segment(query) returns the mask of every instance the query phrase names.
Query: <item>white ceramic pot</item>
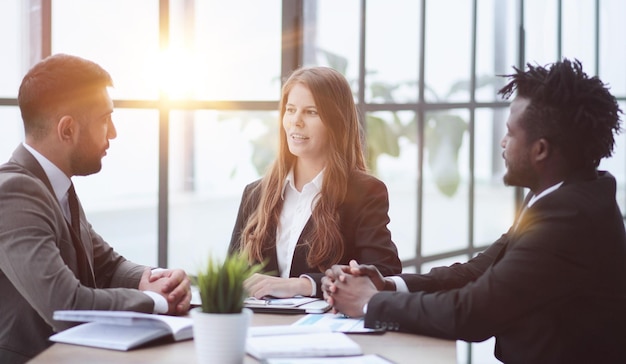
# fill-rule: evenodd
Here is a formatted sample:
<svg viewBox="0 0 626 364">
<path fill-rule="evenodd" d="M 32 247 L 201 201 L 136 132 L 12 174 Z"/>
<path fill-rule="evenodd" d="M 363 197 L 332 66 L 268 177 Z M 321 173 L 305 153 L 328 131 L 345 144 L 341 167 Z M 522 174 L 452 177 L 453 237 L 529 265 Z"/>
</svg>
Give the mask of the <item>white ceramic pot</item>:
<svg viewBox="0 0 626 364">
<path fill-rule="evenodd" d="M 217 363 L 224 364 L 242 364 L 245 354 L 245 345 L 248 330 L 253 312 L 249 309 L 245 307 L 241 313 L 231 314 L 203 313 L 200 307 L 191 310 L 190 313 L 193 321 L 194 343 L 198 364 L 213 364 Z"/>
</svg>

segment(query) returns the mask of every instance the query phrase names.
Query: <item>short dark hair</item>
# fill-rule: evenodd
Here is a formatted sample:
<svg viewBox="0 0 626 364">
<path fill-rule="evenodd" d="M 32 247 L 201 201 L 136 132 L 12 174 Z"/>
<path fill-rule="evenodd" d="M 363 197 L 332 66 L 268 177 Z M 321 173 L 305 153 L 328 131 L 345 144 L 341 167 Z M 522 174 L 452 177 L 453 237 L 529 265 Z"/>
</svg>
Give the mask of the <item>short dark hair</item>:
<svg viewBox="0 0 626 364">
<path fill-rule="evenodd" d="M 47 127 L 47 119 L 62 105 L 70 105 L 81 106 L 87 102 L 94 93 L 113 85 L 112 79 L 109 73 L 96 63 L 76 56 L 64 54 L 57 54 L 48 57 L 33 66 L 24 77 L 20 86 L 18 96 L 18 104 L 20 108 L 26 134 L 36 136 L 44 133 Z"/>
<path fill-rule="evenodd" d="M 497 92 L 507 100 L 515 90 L 519 97 L 528 98 L 530 102 L 521 120 L 522 126 L 527 133 L 530 141 L 544 138 L 561 151 L 572 169 L 597 167 L 601 159 L 612 155 L 615 143 L 614 135 L 621 131 L 620 110 L 616 98 L 609 92 L 609 88 L 596 76 L 590 77 L 583 71 L 581 62 L 577 60 L 571 61 L 566 58 L 545 67 L 527 64 L 528 70 L 524 71 L 514 67 L 515 74 L 503 75 L 511 81 Z"/>
</svg>

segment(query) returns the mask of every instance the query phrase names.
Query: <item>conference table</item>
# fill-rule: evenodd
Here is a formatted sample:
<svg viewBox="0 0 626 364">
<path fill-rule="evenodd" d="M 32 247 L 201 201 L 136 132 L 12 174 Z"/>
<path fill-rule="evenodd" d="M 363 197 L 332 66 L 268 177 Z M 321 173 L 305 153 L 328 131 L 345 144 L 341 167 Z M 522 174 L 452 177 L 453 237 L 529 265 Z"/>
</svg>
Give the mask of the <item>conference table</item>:
<svg viewBox="0 0 626 364">
<path fill-rule="evenodd" d="M 192 364 L 197 362 L 193 340 L 188 340 L 179 342 L 154 345 L 131 350 L 126 352 L 66 344 L 55 343 L 28 363 L 47 364 L 61 363 L 65 364 L 80 363 L 187 363 Z M 358 343 L 365 354 L 377 354 L 393 362 L 400 364 L 409 363 L 450 364 L 456 363 L 456 342 L 423 336 L 394 332 L 385 333 L 349 334 L 349 337 Z M 302 317 L 302 315 L 284 314 L 254 313 L 251 326 L 286 325 L 291 324 Z M 259 361 L 247 354 L 243 363 L 259 363 Z"/>
</svg>

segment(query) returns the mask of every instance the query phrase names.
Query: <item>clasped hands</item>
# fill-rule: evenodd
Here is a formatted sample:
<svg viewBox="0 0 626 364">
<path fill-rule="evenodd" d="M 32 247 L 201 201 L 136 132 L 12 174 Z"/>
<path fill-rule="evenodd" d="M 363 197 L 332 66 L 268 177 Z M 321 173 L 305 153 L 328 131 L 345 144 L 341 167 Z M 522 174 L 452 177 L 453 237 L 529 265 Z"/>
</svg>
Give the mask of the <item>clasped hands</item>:
<svg viewBox="0 0 626 364">
<path fill-rule="evenodd" d="M 341 313 L 351 317 L 360 317 L 364 316 L 363 308 L 376 293 L 381 290 L 395 290 L 395 283 L 390 279 L 385 279 L 375 266 L 371 265 L 360 265 L 355 260 L 351 260 L 348 265 L 335 265 L 325 271 L 325 275 L 322 279 L 322 287 L 324 298 L 333 308 L 333 313 Z"/>
<path fill-rule="evenodd" d="M 190 307 L 191 295 L 191 281 L 183 269 L 157 269 L 153 271 L 147 267 L 143 273 L 139 284 L 138 289 L 144 291 L 151 291 L 159 294 L 167 300 L 168 306 L 167 315 L 183 315 L 187 313 Z"/>
</svg>

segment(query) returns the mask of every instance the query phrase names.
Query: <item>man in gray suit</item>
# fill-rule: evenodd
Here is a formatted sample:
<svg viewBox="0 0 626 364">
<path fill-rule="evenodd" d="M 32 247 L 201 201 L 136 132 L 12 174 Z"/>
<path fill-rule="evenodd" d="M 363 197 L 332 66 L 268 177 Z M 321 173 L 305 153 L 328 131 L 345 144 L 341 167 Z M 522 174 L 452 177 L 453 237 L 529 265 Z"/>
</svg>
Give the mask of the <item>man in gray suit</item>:
<svg viewBox="0 0 626 364">
<path fill-rule="evenodd" d="M 121 310 L 178 315 L 188 312 L 191 296 L 189 279 L 183 270 L 152 269 L 131 262 L 122 257 L 97 234 L 87 220 L 75 194 L 71 176 L 88 175 L 99 171 L 110 140 L 117 136 L 112 120 L 113 104 L 106 88 L 112 86 L 111 76 L 96 63 L 74 56 L 59 54 L 47 58 L 36 65 L 25 75 L 19 90 L 18 101 L 25 129 L 25 142 L 18 146 L 10 160 L 0 167 L 0 321 L 0 363 L 22 363 L 33 357 L 50 345 L 49 335 L 69 327 L 70 323 L 56 321 L 52 319 L 54 310 L 88 309 L 97 310 Z"/>
</svg>

